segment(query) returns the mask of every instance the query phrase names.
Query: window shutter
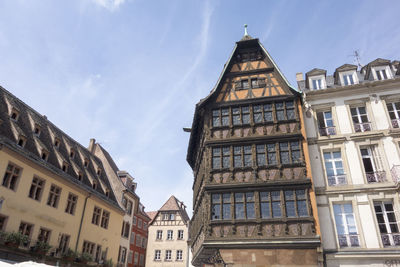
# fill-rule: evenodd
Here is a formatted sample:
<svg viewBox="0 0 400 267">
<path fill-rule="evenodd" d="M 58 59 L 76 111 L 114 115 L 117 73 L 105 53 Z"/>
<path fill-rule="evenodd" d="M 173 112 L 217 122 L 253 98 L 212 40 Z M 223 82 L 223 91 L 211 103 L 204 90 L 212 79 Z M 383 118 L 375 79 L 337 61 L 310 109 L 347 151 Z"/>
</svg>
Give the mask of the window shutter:
<svg viewBox="0 0 400 267">
<path fill-rule="evenodd" d="M 324 119 L 323 112 L 318 112 L 317 115 L 318 125 L 320 129 L 324 128 L 326 127 Z"/>
</svg>

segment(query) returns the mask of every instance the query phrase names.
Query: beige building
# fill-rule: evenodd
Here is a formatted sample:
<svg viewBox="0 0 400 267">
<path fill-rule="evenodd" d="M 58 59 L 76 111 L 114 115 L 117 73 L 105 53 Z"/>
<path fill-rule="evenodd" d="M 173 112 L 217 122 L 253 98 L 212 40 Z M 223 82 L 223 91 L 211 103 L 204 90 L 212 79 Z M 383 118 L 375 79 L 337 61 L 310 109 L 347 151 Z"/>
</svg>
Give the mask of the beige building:
<svg viewBox="0 0 400 267">
<path fill-rule="evenodd" d="M 355 65 L 346 64 L 337 68 L 333 75 L 327 75 L 326 70 L 314 69 L 306 74 L 304 80 L 302 74 L 297 75 L 299 88 L 305 92 L 305 123 L 309 148 L 320 222 L 325 266 L 400 266 L 400 211 L 399 194 L 400 168 L 400 74 L 399 61 L 391 61 L 383 59 L 377 59 L 360 69 Z"/>
<path fill-rule="evenodd" d="M 148 229 L 148 242 L 146 256 L 146 267 L 152 267 L 161 266 L 165 267 L 169 266 L 173 267 L 184 266 L 189 266 L 190 259 L 189 258 L 188 234 L 189 222 L 189 218 L 186 212 L 186 206 L 172 195 L 168 200 L 158 211 L 148 212 L 148 214 L 151 219 Z"/>
<path fill-rule="evenodd" d="M 54 259 L 60 258 L 69 248 L 77 252 L 90 254 L 95 262 L 102 262 L 109 259 L 117 263 L 118 247 L 121 237 L 120 233 L 124 212 L 119 206 L 108 179 L 102 162 L 85 148 L 33 109 L 6 90 L 0 86 L 0 177 L 1 181 L 0 192 L 0 230 L 10 233 L 19 232 L 28 237 L 28 242 L 21 243 L 18 249 L 18 254 L 22 255 L 32 249 L 39 241 L 47 243 L 53 247 L 47 253 Z M 7 254 L 12 259 L 13 251 Z"/>
</svg>

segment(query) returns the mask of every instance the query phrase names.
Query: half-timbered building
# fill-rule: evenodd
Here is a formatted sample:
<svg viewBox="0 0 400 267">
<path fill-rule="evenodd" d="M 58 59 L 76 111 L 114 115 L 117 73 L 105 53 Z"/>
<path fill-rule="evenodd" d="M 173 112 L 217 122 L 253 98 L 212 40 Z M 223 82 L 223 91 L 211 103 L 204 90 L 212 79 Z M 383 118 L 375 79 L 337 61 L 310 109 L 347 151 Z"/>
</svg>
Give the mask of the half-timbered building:
<svg viewBox="0 0 400 267">
<path fill-rule="evenodd" d="M 158 211 L 148 212 L 148 214 L 151 219 L 148 229 L 148 244 L 146 254 L 146 267 L 156 267 L 158 266 L 169 267 L 189 266 L 189 258 L 190 256 L 188 244 L 188 240 L 189 218 L 186 211 L 186 206 L 180 201 L 173 196 L 171 196 Z"/>
<path fill-rule="evenodd" d="M 193 213 L 190 230 L 190 240 L 193 257 L 192 264 L 196 266 L 212 265 L 243 266 L 317 266 L 320 241 L 315 197 L 313 189 L 302 115 L 301 94 L 290 85 L 260 41 L 247 34 L 236 44 L 232 53 L 211 93 L 196 105 L 187 155 L 187 160 L 194 172 L 193 195 Z"/>
</svg>

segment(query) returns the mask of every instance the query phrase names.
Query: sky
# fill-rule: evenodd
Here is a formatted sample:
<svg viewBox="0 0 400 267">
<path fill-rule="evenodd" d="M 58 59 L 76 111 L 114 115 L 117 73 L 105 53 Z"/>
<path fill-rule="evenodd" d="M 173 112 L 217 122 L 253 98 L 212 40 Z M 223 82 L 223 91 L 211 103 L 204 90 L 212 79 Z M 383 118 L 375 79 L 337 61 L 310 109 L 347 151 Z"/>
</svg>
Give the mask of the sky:
<svg viewBox="0 0 400 267">
<path fill-rule="evenodd" d="M 354 64 L 354 51 L 358 51 L 363 66 L 378 57 L 393 60 L 400 60 L 400 1 L 353 1 L 306 1 L 290 0 L 286 1 L 190 0 L 71 0 L 65 1 L 43 0 L 0 0 L 0 84 L 51 121 L 70 136 L 86 147 L 92 137 L 110 153 L 121 170 L 128 170 L 138 184 L 137 192 L 147 211 L 158 210 L 172 194 L 186 204 L 188 213 L 192 214 L 192 171 L 186 161 L 189 133 L 183 132 L 182 127 L 191 127 L 195 104 L 212 90 L 235 44 L 244 34 L 243 24 L 248 24 L 248 33 L 262 42 L 291 84 L 297 87 L 295 79 L 297 72 L 305 73 L 314 68 L 326 69 L 330 76 L 337 67 L 347 63 Z"/>
</svg>

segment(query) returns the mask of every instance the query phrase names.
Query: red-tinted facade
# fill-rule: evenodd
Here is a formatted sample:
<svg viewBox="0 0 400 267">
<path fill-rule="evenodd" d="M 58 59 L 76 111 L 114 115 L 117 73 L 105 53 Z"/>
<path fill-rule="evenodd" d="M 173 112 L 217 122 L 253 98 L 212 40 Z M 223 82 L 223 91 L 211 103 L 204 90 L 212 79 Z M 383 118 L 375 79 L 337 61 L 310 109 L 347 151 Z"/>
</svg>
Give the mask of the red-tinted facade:
<svg viewBox="0 0 400 267">
<path fill-rule="evenodd" d="M 148 226 L 150 219 L 144 211 L 144 206 L 140 203 L 135 208 L 135 211 L 133 217 L 132 227 L 132 231 L 130 239 L 130 247 L 129 249 L 132 254 L 132 264 L 128 259 L 128 267 L 145 267 L 146 251 L 148 235 Z"/>
</svg>

